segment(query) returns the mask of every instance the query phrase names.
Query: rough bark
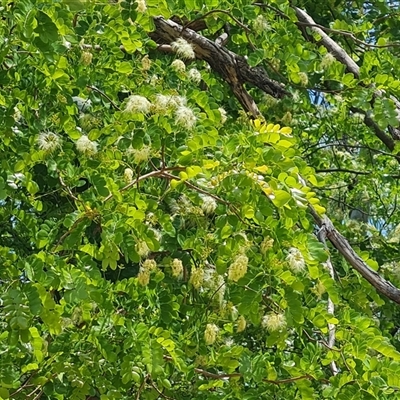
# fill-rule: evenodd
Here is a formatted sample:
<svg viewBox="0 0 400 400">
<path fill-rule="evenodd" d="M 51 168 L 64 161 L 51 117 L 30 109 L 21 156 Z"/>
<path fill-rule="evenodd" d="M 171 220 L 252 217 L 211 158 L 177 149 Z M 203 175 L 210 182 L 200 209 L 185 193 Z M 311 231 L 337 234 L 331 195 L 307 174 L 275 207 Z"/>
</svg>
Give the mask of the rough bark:
<svg viewBox="0 0 400 400">
<path fill-rule="evenodd" d="M 265 70 L 260 67 L 250 67 L 245 58 L 225 48 L 222 44 L 214 42 L 187 28 L 171 20 L 166 20 L 162 17 L 155 17 L 154 21 L 156 29 L 151 36 L 160 46 L 169 45 L 180 37 L 191 43 L 194 49 L 196 58 L 206 61 L 214 71 L 218 73 L 229 85 L 242 107 L 255 118 L 260 114 L 256 103 L 244 87 L 244 83 L 249 83 L 276 98 L 281 98 L 289 94 L 280 84 L 269 78 Z M 310 206 L 310 212 L 316 224 L 325 231 L 326 236 L 353 268 L 357 271 L 380 293 L 400 305 L 400 290 L 387 281 L 365 263 L 352 248 L 346 238 L 341 235 L 327 216 L 322 217 Z M 351 71 L 355 76 L 359 76 L 359 68 L 346 52 L 322 30 L 314 27 L 314 28 L 322 37 L 321 41 L 331 53 Z M 394 135 L 397 135 L 397 128 L 389 127 L 392 137 L 387 134 L 367 115 L 364 122 L 374 130 L 376 135 L 390 150 L 394 150 Z M 298 18 L 310 24 L 314 24 L 313 19 L 305 12 L 295 7 Z M 392 98 L 398 108 L 400 113 L 400 104 L 397 99 Z M 375 91 L 375 96 L 383 96 L 382 91 Z"/>
<path fill-rule="evenodd" d="M 320 43 L 340 62 L 345 65 L 348 72 L 353 73 L 354 77 L 359 78 L 360 74 L 360 68 L 341 46 L 328 36 L 329 35 L 320 28 L 316 26 L 316 21 L 303 10 L 297 7 L 293 7 L 297 17 L 300 22 L 310 25 L 310 29 L 317 33 L 321 38 Z M 390 144 L 394 140 L 400 140 L 400 130 L 398 127 L 388 126 L 389 133 L 391 134 L 391 137 L 382 131 L 376 123 L 366 115 L 365 124 L 373 129 L 376 136 L 392 151 L 394 147 L 394 143 L 392 149 Z M 393 96 L 388 96 L 394 103 L 400 116 L 400 101 Z M 385 95 L 383 91 L 379 90 L 374 90 L 374 97 L 382 97 Z"/>
<path fill-rule="evenodd" d="M 171 20 L 167 20 L 162 17 L 155 17 L 154 21 L 156 28 L 155 32 L 151 36 L 158 44 L 170 44 L 180 37 L 191 43 L 194 48 L 196 58 L 206 61 L 211 67 L 216 72 L 228 83 L 237 99 L 245 110 L 255 117 L 260 115 L 257 105 L 244 87 L 245 82 L 257 87 L 266 93 L 276 98 L 282 98 L 289 93 L 277 82 L 269 78 L 267 73 L 262 67 L 250 67 L 245 58 L 206 38 L 198 34 L 194 31 L 186 28 Z"/>
<path fill-rule="evenodd" d="M 356 270 L 380 293 L 400 305 L 400 290 L 389 282 L 387 281 L 375 271 L 370 268 L 353 249 L 345 237 L 339 233 L 339 232 L 334 226 L 331 220 L 326 216 L 322 217 L 317 213 L 313 207 L 309 206 L 310 212 L 314 219 L 314 220 L 319 227 L 324 230 L 325 235 L 352 267 Z"/>
</svg>

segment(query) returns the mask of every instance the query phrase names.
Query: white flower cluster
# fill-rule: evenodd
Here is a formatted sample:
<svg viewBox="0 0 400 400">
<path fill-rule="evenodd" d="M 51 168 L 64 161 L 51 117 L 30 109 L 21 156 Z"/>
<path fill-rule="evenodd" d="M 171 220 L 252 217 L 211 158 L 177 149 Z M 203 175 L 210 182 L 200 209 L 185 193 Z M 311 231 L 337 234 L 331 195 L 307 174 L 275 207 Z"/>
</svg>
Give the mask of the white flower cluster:
<svg viewBox="0 0 400 400">
<path fill-rule="evenodd" d="M 151 67 L 152 62 L 151 61 L 148 56 L 149 55 L 145 55 L 142 59 L 141 62 L 143 71 L 148 71 Z"/>
<path fill-rule="evenodd" d="M 320 65 L 322 69 L 326 69 L 327 68 L 334 63 L 335 59 L 335 57 L 329 52 L 325 54 L 321 61 Z"/>
<path fill-rule="evenodd" d="M 82 135 L 77 141 L 76 143 L 76 147 L 79 152 L 87 156 L 92 156 L 96 154 L 98 150 L 97 149 L 98 144 L 94 141 L 91 141 L 86 135 Z"/>
<path fill-rule="evenodd" d="M 237 333 L 243 332 L 246 328 L 247 324 L 246 319 L 242 315 L 238 318 L 237 323 Z"/>
<path fill-rule="evenodd" d="M 258 15 L 254 21 L 254 28 L 257 32 L 267 31 L 271 29 L 270 25 L 263 15 Z"/>
<path fill-rule="evenodd" d="M 147 8 L 145 0 L 136 0 L 137 4 L 136 12 L 137 11 L 139 13 L 145 13 L 147 9 Z"/>
<path fill-rule="evenodd" d="M 300 82 L 301 85 L 303 86 L 307 86 L 308 82 L 309 82 L 307 73 L 303 72 L 299 72 L 298 74 Z"/>
<path fill-rule="evenodd" d="M 175 123 L 189 130 L 193 128 L 196 123 L 197 118 L 191 108 L 184 106 L 179 106 L 175 112 Z"/>
<path fill-rule="evenodd" d="M 288 262 L 290 268 L 293 272 L 298 273 L 304 271 L 305 267 L 305 261 L 302 254 L 299 249 L 293 247 L 289 249 L 289 253 L 286 258 Z"/>
<path fill-rule="evenodd" d="M 270 332 L 271 332 L 281 331 L 287 327 L 286 319 L 284 315 L 284 314 L 268 313 L 270 314 L 265 315 L 262 320 L 261 325 L 265 328 Z"/>
<path fill-rule="evenodd" d="M 196 84 L 199 84 L 202 78 L 201 73 L 195 68 L 191 68 L 188 72 L 188 79 L 192 82 Z"/>
<path fill-rule="evenodd" d="M 177 278 L 181 276 L 183 272 L 183 264 L 181 260 L 176 258 L 172 261 L 171 265 L 172 275 Z"/>
<path fill-rule="evenodd" d="M 128 100 L 125 107 L 125 112 L 130 113 L 140 113 L 147 114 L 149 113 L 151 108 L 151 104 L 147 99 L 146 97 L 138 95 L 131 95 L 128 99 Z"/>
<path fill-rule="evenodd" d="M 152 107 L 153 111 L 159 114 L 164 115 L 170 112 L 174 112 L 175 122 L 178 125 L 189 130 L 193 128 L 196 124 L 197 118 L 194 112 L 191 108 L 186 105 L 186 98 L 181 96 L 171 95 L 170 96 L 166 95 L 158 94 L 156 98 Z"/>
<path fill-rule="evenodd" d="M 186 68 L 186 67 L 185 63 L 181 60 L 180 59 L 176 59 L 171 63 L 171 67 L 178 73 L 182 73 L 185 72 Z"/>
<path fill-rule="evenodd" d="M 266 254 L 267 251 L 273 247 L 274 239 L 273 239 L 268 236 L 266 237 L 265 237 L 260 246 L 260 250 L 261 254 Z"/>
<path fill-rule="evenodd" d="M 124 171 L 124 179 L 127 184 L 132 182 L 133 178 L 133 170 L 130 168 L 126 168 Z"/>
<path fill-rule="evenodd" d="M 128 147 L 127 154 L 128 156 L 133 158 L 133 162 L 136 164 L 143 162 L 148 160 L 151 154 L 151 147 L 146 145 L 145 145 L 140 148 L 141 149 L 136 149 L 132 147 Z"/>
<path fill-rule="evenodd" d="M 141 240 L 137 242 L 136 246 L 136 250 L 138 254 L 141 258 L 145 258 L 150 252 L 150 250 L 146 242 L 142 240 Z"/>
<path fill-rule="evenodd" d="M 192 268 L 190 277 L 189 282 L 196 290 L 200 290 L 206 293 L 214 298 L 218 304 L 222 305 L 224 298 L 226 289 L 226 285 L 223 276 L 218 274 L 214 268 Z"/>
<path fill-rule="evenodd" d="M 143 286 L 147 286 L 150 281 L 150 276 L 151 272 L 155 270 L 157 267 L 155 260 L 150 259 L 146 259 L 142 264 L 137 275 L 138 283 Z"/>
<path fill-rule="evenodd" d="M 217 111 L 219 111 L 221 116 L 220 119 L 221 123 L 224 124 L 227 120 L 227 113 L 225 109 L 221 107 L 217 109 L 219 110 Z"/>
<path fill-rule="evenodd" d="M 204 334 L 204 338 L 207 345 L 212 345 L 216 341 L 218 333 L 219 333 L 219 328 L 214 324 L 207 324 L 206 327 Z"/>
<path fill-rule="evenodd" d="M 202 209 L 205 215 L 210 215 L 214 213 L 217 207 L 217 203 L 213 197 L 204 195 L 202 198 L 203 202 L 201 206 Z"/>
<path fill-rule="evenodd" d="M 244 277 L 247 271 L 248 265 L 248 257 L 243 254 L 240 254 L 235 258 L 233 262 L 230 266 L 228 272 L 228 279 L 233 281 L 236 282 L 243 277 Z"/>
<path fill-rule="evenodd" d="M 171 43 L 171 46 L 174 52 L 179 56 L 184 59 L 194 59 L 195 55 L 194 50 L 191 44 L 184 39 L 182 38 L 178 38 L 177 40 Z"/>
<path fill-rule="evenodd" d="M 62 142 L 60 136 L 52 132 L 43 132 L 39 134 L 37 141 L 40 150 L 42 150 L 47 153 L 52 153 L 58 149 L 61 148 Z"/>
</svg>

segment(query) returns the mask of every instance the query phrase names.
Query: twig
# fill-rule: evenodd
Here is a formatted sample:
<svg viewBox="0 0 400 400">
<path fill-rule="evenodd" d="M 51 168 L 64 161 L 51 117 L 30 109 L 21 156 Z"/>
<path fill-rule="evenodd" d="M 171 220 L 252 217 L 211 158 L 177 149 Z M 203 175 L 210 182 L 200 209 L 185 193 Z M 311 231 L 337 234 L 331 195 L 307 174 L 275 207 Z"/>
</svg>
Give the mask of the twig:
<svg viewBox="0 0 400 400">
<path fill-rule="evenodd" d="M 139 177 L 128 184 L 119 190 L 119 192 L 122 192 L 127 190 L 134 186 L 141 181 L 151 177 L 155 177 L 160 175 L 164 171 L 160 170 L 156 170 L 148 173 Z M 112 198 L 114 194 L 110 193 L 104 200 L 104 202 L 106 202 Z"/>
<path fill-rule="evenodd" d="M 62 187 L 66 190 L 70 197 L 76 201 L 79 201 L 79 199 L 73 194 L 71 190 L 65 183 L 62 177 L 61 176 L 60 171 L 58 171 L 59 173 L 59 180 Z"/>
<path fill-rule="evenodd" d="M 57 249 L 57 248 L 65 239 L 68 235 L 70 235 L 80 222 L 81 222 L 85 219 L 86 215 L 84 215 L 76 220 L 68 231 L 63 234 L 60 238 L 55 246 L 54 245 L 53 252 Z"/>
<path fill-rule="evenodd" d="M 90 86 L 90 85 L 86 87 L 92 90 L 93 90 L 101 95 L 107 99 L 110 103 L 116 110 L 121 111 L 121 110 L 114 102 L 109 96 L 102 91 L 96 87 L 94 86 Z"/>
<path fill-rule="evenodd" d="M 151 380 L 151 384 L 152 386 L 157 392 L 160 396 L 168 400 L 172 400 L 174 399 L 170 397 L 165 395 L 163 392 L 161 392 L 155 384 L 153 380 Z"/>
<path fill-rule="evenodd" d="M 43 390 L 39 390 L 41 391 L 33 398 L 33 400 L 37 400 L 42 396 L 43 392 Z"/>
<path fill-rule="evenodd" d="M 328 329 L 329 333 L 328 338 L 328 346 L 332 349 L 335 345 L 336 324 L 328 323 Z M 326 251 L 328 251 L 328 247 L 326 243 L 326 235 L 327 233 L 324 225 L 320 230 L 317 236 L 319 240 L 323 245 Z M 326 262 L 326 266 L 329 272 L 330 277 L 335 281 L 335 275 L 334 268 L 331 261 L 330 254 Z M 328 294 L 328 299 L 327 312 L 334 316 L 335 308 L 334 304 L 330 296 Z M 331 370 L 333 375 L 336 376 L 338 373 L 338 368 L 335 361 L 333 359 L 330 364 Z"/>
<path fill-rule="evenodd" d="M 150 377 L 150 374 L 147 374 L 144 378 L 142 383 L 141 384 L 139 388 L 136 396 L 136 400 L 139 400 L 140 398 L 141 392 L 142 392 L 147 381 Z"/>
<path fill-rule="evenodd" d="M 206 13 L 201 16 L 196 18 L 183 26 L 183 30 L 190 28 L 191 25 L 195 22 L 203 19 L 209 15 L 213 14 L 214 13 L 222 13 L 227 15 L 239 26 L 247 32 L 251 32 L 250 28 L 243 24 L 228 11 L 219 9 L 215 9 Z"/>
<path fill-rule="evenodd" d="M 318 28 L 324 31 L 349 37 L 357 43 L 368 47 L 374 48 L 378 48 L 399 47 L 400 43 L 396 42 L 389 43 L 384 45 L 377 45 L 368 43 L 361 40 L 355 37 L 355 36 L 352 32 L 334 29 L 325 27 L 322 25 L 316 23 L 312 23 L 299 21 L 295 23 L 298 25 L 307 26 L 309 27 Z"/>
<path fill-rule="evenodd" d="M 238 210 L 229 202 L 219 197 L 218 196 L 208 192 L 205 190 L 198 187 L 187 181 L 183 181 L 184 184 L 188 187 L 198 192 L 211 197 L 217 201 L 227 206 L 239 219 L 243 224 L 248 225 L 243 219 L 240 215 Z M 164 173 L 163 176 L 168 178 L 169 179 L 175 179 L 179 180 L 179 177 L 166 173 Z"/>
<path fill-rule="evenodd" d="M 29 387 L 36 386 L 33 384 L 29 384 L 30 380 L 37 374 L 37 372 L 33 372 L 35 373 L 32 373 L 18 389 L 12 393 L 10 395 L 11 398 L 23 390 Z"/>
<path fill-rule="evenodd" d="M 329 169 L 329 168 L 327 169 L 316 169 L 315 172 L 320 173 L 342 172 L 346 173 L 350 173 L 360 175 L 367 175 L 371 174 L 371 171 L 359 171 L 342 168 L 333 168 Z"/>
</svg>

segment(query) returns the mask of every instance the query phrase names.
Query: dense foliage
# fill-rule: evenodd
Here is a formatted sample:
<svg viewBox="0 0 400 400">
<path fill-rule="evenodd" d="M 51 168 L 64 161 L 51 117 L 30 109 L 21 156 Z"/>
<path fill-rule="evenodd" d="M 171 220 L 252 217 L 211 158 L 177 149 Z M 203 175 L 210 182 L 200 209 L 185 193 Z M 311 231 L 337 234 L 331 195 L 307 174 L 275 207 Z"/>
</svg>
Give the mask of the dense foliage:
<svg viewBox="0 0 400 400">
<path fill-rule="evenodd" d="M 364 262 L 396 286 L 400 286 L 400 214 L 398 209 L 400 145 L 399 11 L 397 2 L 324 1 L 320 2 L 274 0 L 264 4 L 246 0 L 164 1 L 0 0 L 0 44 L 0 399 L 297 399 L 400 399 L 399 305 L 385 297 L 351 267 L 334 247 L 322 238 L 310 210 L 322 216 L 326 212 Z M 280 96 L 246 85 L 253 107 L 248 110 L 237 94 L 245 86 L 235 84 L 200 58 L 202 48 L 181 38 L 167 44 L 153 21 L 158 16 L 177 25 L 225 46 L 216 45 L 216 51 L 228 49 L 260 76 L 262 67 L 282 89 Z M 316 28 L 320 28 L 354 61 L 354 67 L 326 46 Z M 300 21 L 303 10 L 315 23 Z"/>
</svg>

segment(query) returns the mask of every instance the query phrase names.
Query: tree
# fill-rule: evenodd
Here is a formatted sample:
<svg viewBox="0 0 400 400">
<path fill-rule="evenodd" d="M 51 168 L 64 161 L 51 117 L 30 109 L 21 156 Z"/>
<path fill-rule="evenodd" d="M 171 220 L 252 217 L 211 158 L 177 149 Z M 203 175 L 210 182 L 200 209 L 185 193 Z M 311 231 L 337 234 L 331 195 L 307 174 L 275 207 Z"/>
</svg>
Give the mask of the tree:
<svg viewBox="0 0 400 400">
<path fill-rule="evenodd" d="M 400 345 L 398 340 L 400 291 L 398 183 L 400 154 L 399 3 L 376 1 L 367 3 L 330 1 L 315 5 L 305 1 L 238 2 L 98 1 L 1 1 L 0 46 L 0 118 L 2 159 L 0 173 L 0 324 L 0 399 L 166 399 L 263 398 L 390 399 L 399 397 Z"/>
</svg>

